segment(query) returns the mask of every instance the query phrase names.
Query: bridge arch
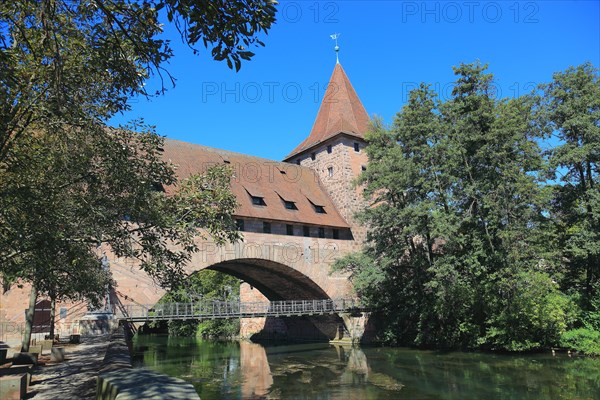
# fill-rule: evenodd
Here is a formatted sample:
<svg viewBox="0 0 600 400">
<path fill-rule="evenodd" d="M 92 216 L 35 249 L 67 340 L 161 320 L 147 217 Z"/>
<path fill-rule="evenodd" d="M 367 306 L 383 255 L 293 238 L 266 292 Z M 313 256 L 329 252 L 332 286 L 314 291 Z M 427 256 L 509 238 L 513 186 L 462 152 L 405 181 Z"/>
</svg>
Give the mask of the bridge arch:
<svg viewBox="0 0 600 400">
<path fill-rule="evenodd" d="M 309 277 L 296 269 L 281 263 L 270 260 L 255 258 L 241 258 L 220 262 L 212 265 L 206 268 L 234 276 L 258 290 L 270 301 L 287 300 L 303 300 L 326 299 L 330 298 L 326 291 Z"/>
<path fill-rule="evenodd" d="M 202 241 L 197 243 L 200 252 L 195 253 L 185 269 L 185 273 L 189 275 L 204 269 L 212 269 L 235 276 L 256 288 L 269 300 L 335 299 L 353 297 L 352 287 L 347 275 L 331 272 L 331 264 L 339 257 L 356 250 L 350 241 L 334 241 L 326 239 L 262 234 L 245 232 L 243 242 L 229 243 L 220 247 L 211 241 Z M 161 288 L 129 259 L 111 258 L 109 253 L 110 268 L 118 290 L 136 303 L 143 304 L 155 304 L 167 293 Z"/>
</svg>

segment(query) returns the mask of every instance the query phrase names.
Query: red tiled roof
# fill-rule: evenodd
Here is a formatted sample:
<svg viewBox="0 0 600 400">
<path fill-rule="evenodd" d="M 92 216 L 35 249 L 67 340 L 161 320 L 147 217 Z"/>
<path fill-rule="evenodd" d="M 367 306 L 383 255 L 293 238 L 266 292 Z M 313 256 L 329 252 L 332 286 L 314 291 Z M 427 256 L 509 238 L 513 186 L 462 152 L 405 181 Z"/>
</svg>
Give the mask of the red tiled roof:
<svg viewBox="0 0 600 400">
<path fill-rule="evenodd" d="M 237 199 L 239 206 L 234 215 L 241 217 L 283 221 L 298 224 L 306 224 L 345 228 L 349 227 L 345 220 L 341 217 L 317 176 L 311 169 L 293 164 L 285 163 L 174 140 L 165 139 L 163 158 L 175 164 L 178 178 L 182 179 L 192 174 L 201 173 L 214 164 L 222 165 L 227 161 L 234 171 L 231 188 Z M 252 204 L 251 196 L 262 197 L 267 206 L 257 206 Z M 298 210 L 285 209 L 284 200 L 294 202 Z M 326 214 L 316 213 L 312 203 L 324 207 Z"/>
<path fill-rule="evenodd" d="M 288 155 L 284 160 L 288 160 L 294 156 L 338 134 L 342 133 L 364 139 L 364 134 L 368 131 L 369 117 L 357 94 L 352 86 L 341 65 L 342 64 L 336 64 L 328 85 L 313 126 L 309 136 Z"/>
</svg>

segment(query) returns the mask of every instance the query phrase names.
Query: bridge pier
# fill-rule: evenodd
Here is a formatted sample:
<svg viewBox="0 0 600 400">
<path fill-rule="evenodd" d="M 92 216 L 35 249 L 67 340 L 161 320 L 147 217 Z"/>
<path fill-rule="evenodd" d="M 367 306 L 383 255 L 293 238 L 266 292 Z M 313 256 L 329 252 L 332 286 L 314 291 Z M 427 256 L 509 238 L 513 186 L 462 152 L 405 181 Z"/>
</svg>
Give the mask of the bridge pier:
<svg viewBox="0 0 600 400">
<path fill-rule="evenodd" d="M 370 313 L 364 312 L 357 313 L 343 313 L 327 315 L 254 318 L 241 318 L 241 336 L 246 339 L 254 340 L 269 339 L 281 339 L 302 341 L 307 340 L 341 342 L 356 344 L 370 342 L 371 338 Z"/>
<path fill-rule="evenodd" d="M 295 316 L 266 317 L 258 318 L 242 318 L 240 333 L 242 338 L 253 340 L 263 340 L 278 339 L 296 341 L 312 341 L 325 342 L 338 339 L 340 335 L 338 327 L 343 326 L 343 322 L 337 314 L 331 315 Z"/>
<path fill-rule="evenodd" d="M 346 329 L 350 336 L 349 340 L 350 339 L 353 345 L 354 344 L 364 343 L 369 341 L 368 335 L 366 335 L 369 328 L 370 317 L 370 313 L 366 312 L 361 312 L 359 313 L 341 313 L 340 316 L 344 323 Z"/>
</svg>

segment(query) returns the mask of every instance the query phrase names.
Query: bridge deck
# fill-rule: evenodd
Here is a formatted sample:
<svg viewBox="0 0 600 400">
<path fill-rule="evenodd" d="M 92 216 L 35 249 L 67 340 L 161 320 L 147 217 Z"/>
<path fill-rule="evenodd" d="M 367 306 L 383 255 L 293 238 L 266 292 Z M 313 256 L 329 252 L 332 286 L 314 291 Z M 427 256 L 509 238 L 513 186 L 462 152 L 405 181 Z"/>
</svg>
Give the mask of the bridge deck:
<svg viewBox="0 0 600 400">
<path fill-rule="evenodd" d="M 340 313 L 353 313 L 365 310 L 357 299 L 327 299 L 325 300 L 297 300 L 275 301 L 267 303 L 263 302 L 252 302 L 246 303 L 226 301 L 206 301 L 187 303 L 163 303 L 152 306 L 136 305 L 126 305 L 123 309 L 123 315 L 119 319 L 135 322 L 144 322 L 169 320 L 236 318 L 269 317 L 335 314 Z"/>
</svg>

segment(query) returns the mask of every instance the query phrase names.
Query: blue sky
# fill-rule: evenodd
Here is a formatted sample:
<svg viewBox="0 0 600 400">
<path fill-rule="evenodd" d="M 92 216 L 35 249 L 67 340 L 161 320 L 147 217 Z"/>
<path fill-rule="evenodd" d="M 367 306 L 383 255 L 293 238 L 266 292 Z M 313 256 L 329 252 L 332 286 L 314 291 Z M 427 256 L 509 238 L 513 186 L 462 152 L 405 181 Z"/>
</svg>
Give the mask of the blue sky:
<svg viewBox="0 0 600 400">
<path fill-rule="evenodd" d="M 389 124 L 405 102 L 409 91 L 422 81 L 432 84 L 443 98 L 449 96 L 453 79 L 452 66 L 478 60 L 488 64 L 500 94 L 505 97 L 527 93 L 537 84 L 551 81 L 552 73 L 589 61 L 600 68 L 600 1 L 378 1 L 356 0 L 318 1 L 282 1 L 278 6 L 278 21 L 264 40 L 266 46 L 255 50 L 256 56 L 237 73 L 228 69 L 225 63 L 213 61 L 205 50 L 197 57 L 181 42 L 173 28 L 166 24 L 165 37 L 172 39 L 175 55 L 166 67 L 177 79 L 176 86 L 160 97 L 150 99 L 133 99 L 131 112 L 112 118 L 111 124 L 116 125 L 141 116 L 148 123 L 155 125 L 160 134 L 171 138 L 277 160 L 282 159 L 309 134 L 327 83 L 335 65 L 334 43 L 328 35 L 339 32 L 340 61 L 369 114 L 380 116 Z M 156 82 L 149 81 L 149 88 L 156 87 Z"/>
</svg>

